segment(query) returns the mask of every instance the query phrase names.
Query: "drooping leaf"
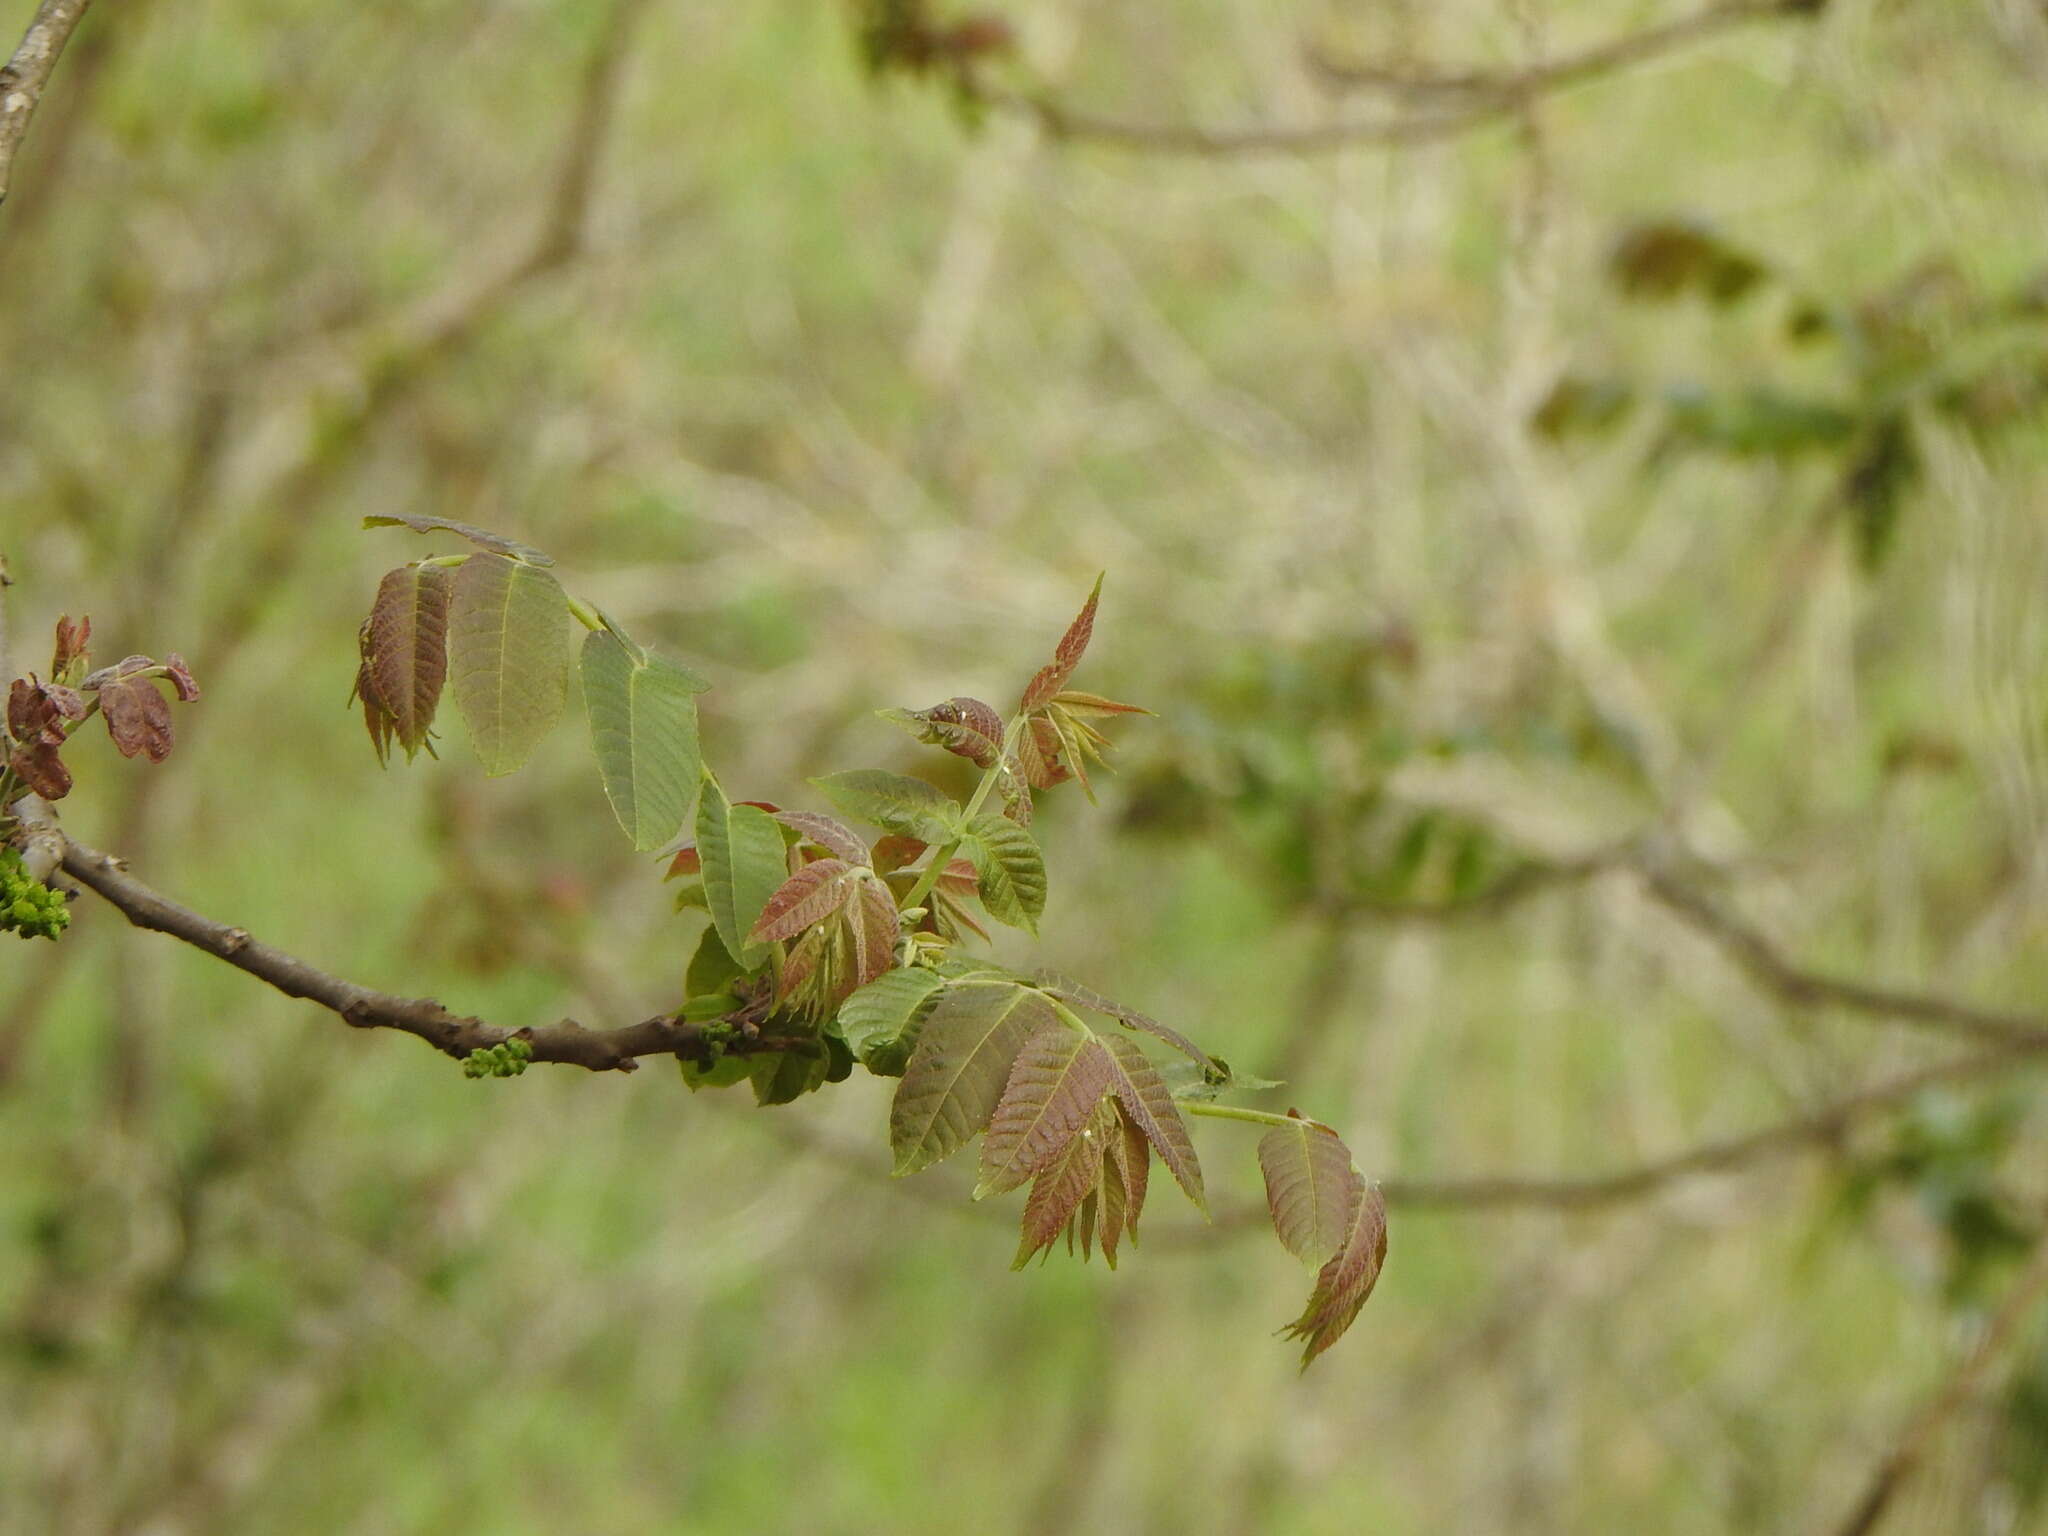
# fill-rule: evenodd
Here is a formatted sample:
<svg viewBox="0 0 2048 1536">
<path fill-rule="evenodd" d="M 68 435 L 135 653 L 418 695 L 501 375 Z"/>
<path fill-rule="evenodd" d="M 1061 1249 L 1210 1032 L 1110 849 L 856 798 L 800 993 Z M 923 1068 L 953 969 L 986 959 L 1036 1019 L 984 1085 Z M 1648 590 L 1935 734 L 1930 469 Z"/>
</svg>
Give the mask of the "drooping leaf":
<svg viewBox="0 0 2048 1536">
<path fill-rule="evenodd" d="M 915 1172 L 949 1155 L 987 1125 L 1005 1088 L 1012 1063 L 1030 1036 L 1056 1019 L 1049 1001 L 1035 990 L 1007 980 L 970 978 L 949 985 L 924 1023 L 892 1105 L 890 1132 L 897 1176 Z"/>
<path fill-rule="evenodd" d="M 994 764 L 1002 752 L 1004 724 L 995 708 L 979 700 L 964 696 L 952 698 L 925 710 L 892 709 L 881 712 L 883 717 L 906 728 L 923 743 L 938 745 L 984 769 Z"/>
<path fill-rule="evenodd" d="M 769 814 L 752 805 L 728 803 L 714 777 L 704 775 L 696 822 L 698 854 L 702 865 L 706 902 L 719 935 L 730 953 L 748 970 L 756 969 L 768 953 L 766 944 L 749 942 L 747 936 L 773 894 L 787 878 L 786 852 L 779 826 Z"/>
<path fill-rule="evenodd" d="M 121 676 L 102 683 L 97 690 L 101 711 L 114 745 L 124 757 L 145 756 L 152 764 L 165 761 L 173 747 L 173 733 L 169 704 L 153 680 L 143 676 Z"/>
<path fill-rule="evenodd" d="M 178 652 L 169 652 L 163 664 L 167 681 L 171 683 L 177 700 L 181 702 L 196 702 L 201 696 L 201 690 L 188 665 Z"/>
<path fill-rule="evenodd" d="M 1072 1136 L 1063 1149 L 1037 1172 L 1023 1213 L 1021 1242 L 1012 1268 L 1021 1268 L 1038 1252 L 1049 1249 L 1097 1186 L 1104 1155 L 1103 1141 L 1091 1134 Z"/>
<path fill-rule="evenodd" d="M 1207 1215 L 1207 1206 L 1201 1170 L 1190 1136 L 1168 1088 L 1151 1062 L 1133 1042 L 1118 1035 L 1100 1037 L 1114 1058 L 1115 1072 L 1113 1087 L 1122 1108 L 1155 1151 L 1192 1202 Z"/>
<path fill-rule="evenodd" d="M 1020 1051 L 984 1138 L 976 1199 L 1020 1185 L 1082 1131 L 1108 1090 L 1114 1071 L 1109 1053 L 1094 1036 L 1057 1022 L 1036 1032 Z"/>
<path fill-rule="evenodd" d="M 586 712 L 606 796 L 619 823 L 638 851 L 650 851 L 672 840 L 683 823 L 702 774 L 695 695 L 707 686 L 687 669 L 628 644 L 609 630 L 592 630 L 582 644 L 580 669 Z"/>
<path fill-rule="evenodd" d="M 1113 1096 L 1098 1104 L 1090 1129 L 1102 1145 L 1104 1155 L 1098 1183 L 1099 1235 L 1104 1257 L 1111 1270 L 1117 1266 L 1119 1245 L 1127 1235 L 1133 1246 L 1136 1242 L 1135 1222 L 1142 1209 L 1147 1180 L 1149 1155 L 1143 1136 L 1128 1124 Z"/>
<path fill-rule="evenodd" d="M 1103 578 L 1100 574 L 1083 607 L 1064 634 L 1056 647 L 1053 661 L 1034 675 L 1023 694 L 1020 707 L 1025 712 L 1035 710 L 1049 701 L 1064 688 L 1082 658 L 1090 641 Z"/>
<path fill-rule="evenodd" d="M 1333 1131 L 1314 1122 L 1291 1115 L 1292 1124 L 1269 1131 L 1258 1144 L 1258 1157 L 1264 1178 L 1270 1214 L 1282 1245 L 1305 1262 L 1319 1266 L 1333 1256 L 1345 1239 L 1353 1199 L 1351 1153 Z"/>
<path fill-rule="evenodd" d="M 455 572 L 448 618 L 451 679 L 455 698 L 488 776 L 501 776 L 519 768 L 565 708 L 570 662 L 568 601 L 558 581 L 547 571 L 500 555 L 482 554 L 469 557 Z"/>
<path fill-rule="evenodd" d="M 935 843 L 947 840 L 962 819 L 958 805 L 935 786 L 919 779 L 882 770 L 859 768 L 810 780 L 844 815 L 880 826 L 888 831 Z"/>
<path fill-rule="evenodd" d="M 900 1075 L 916 1040 L 927 1006 L 946 983 L 932 970 L 913 967 L 892 969 L 858 989 L 841 1004 L 837 1016 L 838 1030 L 857 1059 L 879 1075 Z"/>
<path fill-rule="evenodd" d="M 1133 1030 L 1153 1036 L 1185 1055 L 1207 1073 L 1228 1075 L 1225 1069 L 1191 1040 L 1149 1016 L 1127 1007 L 1057 972 L 1042 969 L 1034 977 L 1034 982 L 1049 995 L 1069 1004 L 1102 1014 Z"/>
<path fill-rule="evenodd" d="M 1034 933 L 1046 899 L 1046 876 L 1042 853 L 1028 829 L 1001 816 L 985 815 L 977 817 L 967 828 L 960 844 L 977 872 L 979 897 L 991 918 Z"/>
<path fill-rule="evenodd" d="M 488 530 L 462 523 L 438 518 L 405 514 L 379 514 L 366 516 L 362 526 L 367 529 L 390 526 L 401 526 L 420 533 L 443 531 L 452 533 L 487 551 L 516 559 L 526 564 L 543 567 L 555 564 L 552 557 L 533 547 Z"/>
<path fill-rule="evenodd" d="M 373 650 L 370 619 L 365 618 L 358 631 L 359 667 L 352 686 L 350 703 L 361 702 L 367 730 L 380 765 L 387 766 L 393 731 L 393 715 L 379 691 L 372 663 Z"/>
<path fill-rule="evenodd" d="M 411 760 L 427 742 L 447 671 L 447 626 L 453 576 L 446 567 L 407 564 L 383 576 L 369 617 L 367 662 L 372 672 L 376 695 L 390 714 L 390 733 Z"/>
<path fill-rule="evenodd" d="M 31 792 L 48 801 L 60 800 L 68 794 L 74 782 L 68 768 L 62 761 L 58 747 L 50 742 L 40 740 L 14 749 L 8 760 L 8 767 Z"/>
<path fill-rule="evenodd" d="M 806 839 L 852 865 L 869 866 L 871 862 L 869 851 L 864 841 L 843 823 L 832 817 L 817 813 L 797 811 L 779 811 L 774 814 L 780 823 L 797 831 Z"/>
<path fill-rule="evenodd" d="M 1354 1169 L 1348 1171 L 1348 1204 L 1342 1244 L 1321 1268 L 1303 1314 L 1283 1330 L 1286 1337 L 1306 1341 L 1301 1361 L 1303 1369 L 1347 1331 L 1371 1293 L 1383 1267 L 1387 1249 L 1386 1209 L 1382 1192 Z"/>
<path fill-rule="evenodd" d="M 852 866 L 839 859 L 824 858 L 805 865 L 773 892 L 747 937 L 750 942 L 774 942 L 792 938 L 837 913 L 853 894 Z"/>
</svg>

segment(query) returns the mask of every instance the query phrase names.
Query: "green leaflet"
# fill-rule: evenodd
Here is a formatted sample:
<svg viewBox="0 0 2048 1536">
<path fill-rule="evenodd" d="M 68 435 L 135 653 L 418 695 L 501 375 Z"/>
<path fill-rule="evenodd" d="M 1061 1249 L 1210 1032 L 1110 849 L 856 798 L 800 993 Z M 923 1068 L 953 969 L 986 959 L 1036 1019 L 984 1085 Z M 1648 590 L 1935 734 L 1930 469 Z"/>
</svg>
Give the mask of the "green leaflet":
<svg viewBox="0 0 2048 1536">
<path fill-rule="evenodd" d="M 741 1055 L 727 1054 L 709 1065 L 685 1059 L 680 1062 L 681 1074 L 686 1085 L 693 1093 L 701 1090 L 728 1087 L 751 1079 L 757 1058 Z"/>
<path fill-rule="evenodd" d="M 1034 933 L 1046 901 L 1047 883 L 1042 854 L 1028 830 L 1003 816 L 986 815 L 975 818 L 962 835 L 962 849 L 978 872 L 978 893 L 985 909 L 996 920 Z"/>
<path fill-rule="evenodd" d="M 744 974 L 725 947 L 715 927 L 705 929 L 686 971 L 684 988 L 686 1000 L 729 992 L 732 982 Z"/>
<path fill-rule="evenodd" d="M 501 776 L 520 768 L 565 707 L 570 658 L 568 596 L 548 571 L 491 553 L 468 557 L 456 571 L 449 611 L 448 632 L 453 692 L 487 775 Z"/>
<path fill-rule="evenodd" d="M 844 815 L 934 844 L 950 840 L 961 823 L 961 810 L 957 804 L 934 786 L 922 780 L 882 770 L 862 769 L 842 772 L 810 780 Z"/>
<path fill-rule="evenodd" d="M 768 813 L 750 805 L 729 805 L 716 779 L 705 773 L 696 818 L 696 834 L 707 904 L 716 930 L 731 955 L 748 971 L 757 968 L 768 953 L 770 945 L 745 941 L 771 896 L 787 877 L 787 855 L 780 827 Z"/>
<path fill-rule="evenodd" d="M 895 1175 L 913 1173 L 949 1155 L 987 1125 L 1005 1089 L 1011 1067 L 1023 1045 L 1038 1029 L 1058 1023 L 1051 1004 L 1041 993 L 1013 982 L 973 980 L 949 985 L 923 1026 L 891 1108 L 890 1139 L 896 1156 Z"/>
<path fill-rule="evenodd" d="M 923 968 L 899 968 L 888 972 L 850 995 L 841 1005 L 836 1020 L 840 1034 L 855 1057 L 877 1075 L 901 1075 L 914 1046 L 921 1017 L 931 999 L 945 985 L 942 976 Z"/>
<path fill-rule="evenodd" d="M 582 645 L 580 671 L 593 745 L 609 803 L 637 852 L 658 848 L 674 837 L 687 814 L 702 772 L 695 696 L 709 686 L 686 669 L 630 645 L 609 630 L 593 630 Z"/>
</svg>

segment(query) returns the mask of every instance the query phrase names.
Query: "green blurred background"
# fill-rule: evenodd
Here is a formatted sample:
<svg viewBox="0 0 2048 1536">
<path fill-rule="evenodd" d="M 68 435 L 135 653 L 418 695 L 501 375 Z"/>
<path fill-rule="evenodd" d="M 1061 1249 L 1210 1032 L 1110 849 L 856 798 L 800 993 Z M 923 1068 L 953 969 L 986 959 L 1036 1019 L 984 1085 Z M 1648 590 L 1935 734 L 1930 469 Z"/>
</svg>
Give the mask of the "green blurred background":
<svg viewBox="0 0 2048 1536">
<path fill-rule="evenodd" d="M 65 824 L 169 893 L 366 984 L 433 995 L 498 1022 L 635 1019 L 672 1001 L 697 933 L 613 826 L 573 716 L 522 774 L 484 781 L 451 715 L 442 760 L 382 771 L 347 712 L 355 626 L 383 569 L 443 545 L 357 527 L 366 512 L 432 513 L 498 527 L 555 553 L 571 588 L 706 673 L 706 752 L 735 795 L 807 804 L 803 776 L 845 766 L 950 772 L 872 714 L 961 692 L 1010 700 L 1102 568 L 1109 578 L 1084 684 L 1160 711 L 1128 725 L 1098 808 L 1062 790 L 1040 816 L 1054 889 L 1041 943 L 1000 943 L 1161 1016 L 1338 1126 L 1394 1195 L 1389 1268 L 1352 1335 L 1304 1377 L 1272 1331 L 1298 1310 L 1306 1277 L 1250 1224 L 1156 1201 L 1145 1246 L 1115 1275 L 1065 1260 L 1012 1276 L 1014 1202 L 969 1203 L 961 1169 L 888 1180 L 885 1083 L 864 1078 L 782 1110 L 684 1089 L 671 1069 L 476 1082 L 408 1038 L 357 1034 L 82 897 L 64 942 L 0 953 L 0 1527 L 11 1532 L 1698 1532 L 1832 1529 L 1908 1416 L 1970 1345 L 2041 1223 L 2048 1116 L 2020 1065 L 1868 1116 L 1829 1143 L 1593 1208 L 1435 1206 L 1391 1181 L 1599 1173 L 1769 1124 L 1948 1053 L 1936 1035 L 1770 997 L 1618 869 L 1491 904 L 1496 885 L 1657 828 L 1791 956 L 1829 971 L 2025 1009 L 2048 978 L 2048 446 L 2036 407 L 2048 370 L 2048 18 L 2027 0 L 1855 0 L 1726 35 L 1440 140 L 1316 155 L 1166 156 L 1051 139 L 1024 113 L 961 114 L 942 81 L 866 75 L 844 5 L 648 3 L 618 22 L 597 0 L 102 1 L 63 59 L 0 215 L 0 523 L 17 645 L 34 661 L 58 612 L 91 612 L 99 657 L 182 650 L 207 690 L 161 770 L 82 750 Z M 1359 56 L 1508 69 L 1683 13 L 1630 0 L 1060 3 L 1010 7 L 1023 59 L 1065 99 L 1146 121 L 1313 122 L 1438 109 L 1397 92 L 1333 99 L 1302 60 L 1305 36 Z M 1942 1432 L 1892 1517 L 1900 1531 L 2048 1531 L 2048 1351 L 2036 1326 Z M 539 245 L 593 50 L 617 45 L 579 248 Z M 1199 1138 L 1225 1213 L 1257 1201 L 1251 1137 L 1205 1123 Z"/>
</svg>

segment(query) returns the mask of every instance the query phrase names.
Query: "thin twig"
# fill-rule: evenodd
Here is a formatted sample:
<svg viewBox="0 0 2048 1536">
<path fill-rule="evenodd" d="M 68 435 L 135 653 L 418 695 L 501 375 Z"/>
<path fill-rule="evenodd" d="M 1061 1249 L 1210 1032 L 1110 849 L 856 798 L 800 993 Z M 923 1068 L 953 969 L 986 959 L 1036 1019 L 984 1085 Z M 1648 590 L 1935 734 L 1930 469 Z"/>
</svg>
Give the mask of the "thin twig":
<svg viewBox="0 0 2048 1536">
<path fill-rule="evenodd" d="M 1885 988 L 1805 969 L 1793 963 L 1760 932 L 1746 924 L 1705 894 L 1679 881 L 1669 871 L 1649 863 L 1641 870 L 1646 889 L 1676 915 L 1710 939 L 1758 984 L 1786 1003 L 1801 1006 L 1825 1006 L 1995 1042 L 2032 1047 L 2048 1044 L 2048 1018 L 1984 1008 L 1944 996 Z"/>
<path fill-rule="evenodd" d="M 6 65 L 0 68 L 0 202 L 4 202 L 9 187 L 14 159 L 60 56 L 90 4 L 90 0 L 43 0 L 21 42 Z"/>
<path fill-rule="evenodd" d="M 1728 1172 L 1777 1155 L 1828 1147 L 1860 1120 L 1896 1106 L 1932 1087 L 1986 1078 L 2048 1050 L 2048 1041 L 2007 1045 L 1904 1074 L 1843 1097 L 1809 1113 L 1745 1135 L 1710 1142 L 1627 1169 L 1579 1178 L 1474 1177 L 1443 1179 L 1387 1179 L 1381 1185 L 1389 1204 L 1409 1208 L 1471 1209 L 1516 1206 L 1584 1208 L 1615 1204 L 1652 1195 L 1674 1183 L 1701 1175 Z"/>
<path fill-rule="evenodd" d="M 1075 109 L 1046 92 L 1014 90 L 970 78 L 967 89 L 983 104 L 1033 117 L 1049 136 L 1131 151 L 1214 157 L 1284 153 L 1320 153 L 1367 145 L 1391 146 L 1433 142 L 1518 115 L 1535 97 L 1560 91 L 1658 57 L 1737 24 L 1819 14 L 1826 0 L 1735 0 L 1668 24 L 1618 38 L 1580 53 L 1521 71 L 1432 77 L 1409 75 L 1363 63 L 1312 58 L 1315 68 L 1333 84 L 1371 85 L 1452 98 L 1453 106 L 1401 116 L 1307 124 L 1219 126 L 1124 119 Z"/>
<path fill-rule="evenodd" d="M 435 1001 L 380 992 L 331 975 L 294 956 L 254 939 L 246 930 L 220 923 L 171 901 L 127 873 L 120 859 L 67 839 L 63 870 L 121 911 L 136 926 L 168 934 L 261 979 L 284 994 L 314 1002 L 355 1027 L 396 1029 L 414 1035 L 457 1059 L 517 1038 L 529 1044 L 532 1061 L 579 1066 L 594 1071 L 632 1071 L 639 1056 L 671 1054 L 693 1060 L 709 1060 L 713 1047 L 702 1026 L 661 1015 L 609 1030 L 591 1030 L 568 1018 L 552 1026 L 511 1029 L 459 1015 Z M 788 1049 L 809 1043 L 752 1034 L 746 1020 L 726 1020 L 741 1032 L 723 1048 L 741 1053 Z"/>
<path fill-rule="evenodd" d="M 1515 70 L 1428 73 L 1398 66 L 1342 58 L 1314 46 L 1306 52 L 1310 67 L 1329 84 L 1344 87 L 1367 87 L 1411 96 L 1484 95 L 1513 103 L 1574 86 L 1662 57 L 1711 38 L 1721 32 L 1757 22 L 1817 13 L 1822 7 L 1813 0 L 1725 0 L 1662 24 L 1623 34 L 1586 49 Z"/>
<path fill-rule="evenodd" d="M 1919 1468 L 1936 1433 L 1961 1410 L 1978 1391 L 1985 1378 L 2011 1348 L 2036 1304 L 2048 1290 L 2048 1223 L 2044 1227 L 2029 1258 L 1979 1340 L 1938 1391 L 1909 1418 L 1850 1516 L 1838 1529 L 1838 1536 L 1870 1536 L 1881 1524 L 1896 1497 Z"/>
</svg>

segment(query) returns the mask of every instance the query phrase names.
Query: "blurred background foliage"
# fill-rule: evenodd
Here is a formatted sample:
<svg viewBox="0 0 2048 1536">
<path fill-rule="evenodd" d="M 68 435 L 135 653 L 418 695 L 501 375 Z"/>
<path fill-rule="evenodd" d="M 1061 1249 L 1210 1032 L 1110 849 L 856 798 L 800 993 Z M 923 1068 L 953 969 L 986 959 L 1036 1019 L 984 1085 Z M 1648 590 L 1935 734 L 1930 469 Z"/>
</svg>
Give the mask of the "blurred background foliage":
<svg viewBox="0 0 2048 1536">
<path fill-rule="evenodd" d="M 1145 122 L 1326 123 L 1433 110 L 1411 87 L 1331 93 L 1301 43 L 1416 70 L 1510 70 L 1688 13 L 1636 0 L 1387 0 L 1281 9 L 1253 0 L 1016 6 L 983 96 L 875 41 L 884 6 L 636 4 L 131 0 L 90 12 L 32 129 L 0 227 L 0 513 L 18 638 L 87 609 L 103 656 L 182 649 L 207 689 L 163 770 L 81 752 L 66 824 L 169 892 L 345 974 L 507 1020 L 635 1019 L 672 998 L 697 933 L 620 839 L 569 731 L 518 778 L 485 782 L 455 732 L 439 762 L 381 771 L 345 710 L 359 613 L 411 536 L 357 530 L 365 512 L 429 512 L 502 528 L 554 552 L 579 592 L 707 674 L 706 751 L 736 794 L 801 803 L 803 775 L 858 764 L 949 773 L 871 711 L 1017 688 L 1100 568 L 1109 572 L 1090 685 L 1147 704 L 1096 807 L 1053 796 L 1040 821 L 1054 888 L 1039 959 L 1170 1021 L 1344 1130 L 1394 1206 L 1390 1265 L 1354 1335 L 1305 1379 L 1274 1340 L 1302 1280 L 1272 1248 L 1162 1212 L 1131 1264 L 1008 1272 L 1013 1211 L 969 1205 L 959 1169 L 889 1182 L 881 1082 L 779 1110 L 684 1091 L 670 1071 L 474 1082 L 407 1039 L 359 1036 L 91 904 L 59 946 L 8 946 L 0 1009 L 0 1528 L 35 1532 L 1256 1531 L 1828 1530 L 1909 1417 L 1971 1345 L 2041 1229 L 2048 1116 L 2024 1060 L 1934 1087 L 1773 1156 L 1591 1206 L 1428 1200 L 1433 1178 L 1595 1175 L 1773 1124 L 1949 1056 L 1939 1034 L 1770 994 L 1606 855 L 1651 832 L 1792 958 L 1829 972 L 2024 1009 L 2048 980 L 2048 438 L 2043 431 L 2048 18 L 2033 0 L 1839 0 L 1527 100 L 1468 131 L 1312 154 L 1179 155 L 1090 141 L 999 92 L 1037 90 Z M 2003 1373 L 1948 1418 L 1891 1518 L 1910 1531 L 2048 1531 L 2048 1339 L 2027 1322 Z M 1203 1128 L 1226 1211 L 1254 1197 L 1249 1146 Z"/>
</svg>

